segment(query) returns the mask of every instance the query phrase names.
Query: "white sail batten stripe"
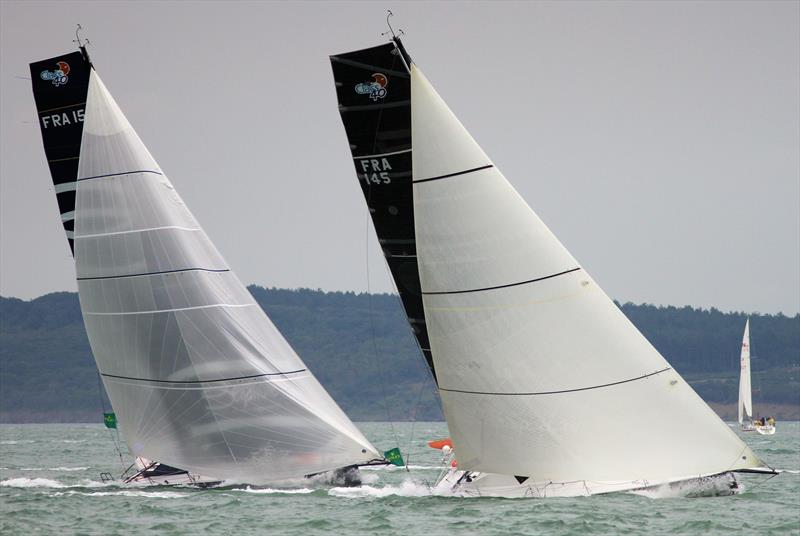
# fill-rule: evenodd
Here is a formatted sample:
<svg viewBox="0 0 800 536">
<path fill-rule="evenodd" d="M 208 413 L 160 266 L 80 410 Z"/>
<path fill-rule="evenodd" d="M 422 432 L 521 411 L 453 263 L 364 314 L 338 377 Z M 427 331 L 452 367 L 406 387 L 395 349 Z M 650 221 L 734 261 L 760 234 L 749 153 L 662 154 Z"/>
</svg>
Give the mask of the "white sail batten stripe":
<svg viewBox="0 0 800 536">
<path fill-rule="evenodd" d="M 151 314 L 182 311 L 203 309 L 224 307 L 238 308 L 258 306 L 256 303 L 240 304 L 227 304 L 221 303 L 219 304 L 211 304 L 207 305 L 178 308 L 155 310 L 140 311 L 120 312 L 84 312 L 85 315 L 102 316 L 138 315 L 141 314 Z"/>
<path fill-rule="evenodd" d="M 74 241 L 74 231 L 68 230 L 66 230 L 66 235 L 68 239 L 73 239 Z"/>
<path fill-rule="evenodd" d="M 54 190 L 57 195 L 58 194 L 65 192 L 71 191 L 75 191 L 77 186 L 76 181 L 72 181 L 54 185 Z"/>
<path fill-rule="evenodd" d="M 61 214 L 61 221 L 64 222 L 70 221 L 75 219 L 75 211 L 73 210 Z"/>
<path fill-rule="evenodd" d="M 672 370 L 672 367 L 666 367 L 660 370 L 640 376 L 623 380 L 599 385 L 577 388 L 550 391 L 530 392 L 490 392 L 466 390 L 446 388 L 440 386 L 438 390 L 468 394 L 498 396 L 532 396 L 560 394 L 584 391 L 604 388 L 632 382 L 644 379 Z"/>
<path fill-rule="evenodd" d="M 155 227 L 122 231 L 103 233 L 99 233 L 79 235 L 74 238 L 91 238 L 109 236 L 146 232 L 160 230 L 172 229 L 195 232 L 198 231 L 202 231 L 202 229 L 179 226 L 162 226 L 158 227 Z"/>
<path fill-rule="evenodd" d="M 353 160 L 358 160 L 372 158 L 376 158 L 383 157 L 412 152 L 411 148 L 407 149 L 396 151 L 384 153 L 360 156 L 353 156 Z"/>
</svg>

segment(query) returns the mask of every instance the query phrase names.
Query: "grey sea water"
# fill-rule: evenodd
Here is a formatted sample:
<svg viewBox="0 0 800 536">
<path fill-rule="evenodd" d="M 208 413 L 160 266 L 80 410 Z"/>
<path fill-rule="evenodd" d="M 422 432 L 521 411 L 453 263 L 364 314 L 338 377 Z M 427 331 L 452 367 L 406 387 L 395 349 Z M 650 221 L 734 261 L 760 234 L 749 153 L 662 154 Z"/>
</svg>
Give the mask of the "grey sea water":
<svg viewBox="0 0 800 536">
<path fill-rule="evenodd" d="M 626 494 L 570 499 L 522 499 L 454 498 L 431 496 L 428 489 L 439 473 L 438 452 L 426 447 L 426 441 L 447 436 L 445 423 L 420 423 L 412 424 L 362 423 L 358 426 L 378 448 L 389 449 L 397 443 L 409 459 L 410 471 L 398 468 L 363 470 L 365 484 L 359 488 L 338 488 L 301 481 L 278 487 L 227 486 L 209 490 L 166 486 L 132 487 L 115 482 L 102 483 L 100 472 L 121 473 L 120 461 L 108 431 L 100 424 L 0 425 L 0 534 L 187 534 L 364 535 L 479 535 L 691 534 L 800 534 L 800 422 L 780 422 L 776 436 L 743 435 L 759 456 L 786 472 L 768 481 L 762 476 L 741 476 L 746 492 L 732 497 L 686 499 L 682 498 L 655 499 Z"/>
</svg>

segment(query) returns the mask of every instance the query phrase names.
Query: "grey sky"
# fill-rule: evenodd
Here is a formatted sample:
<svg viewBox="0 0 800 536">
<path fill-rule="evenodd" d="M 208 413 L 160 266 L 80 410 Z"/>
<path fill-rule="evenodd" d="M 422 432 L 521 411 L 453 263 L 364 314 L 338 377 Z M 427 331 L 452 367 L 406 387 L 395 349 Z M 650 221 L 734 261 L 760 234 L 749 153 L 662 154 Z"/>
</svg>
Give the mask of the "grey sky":
<svg viewBox="0 0 800 536">
<path fill-rule="evenodd" d="M 368 219 L 338 114 L 327 55 L 380 44 L 386 7 L 392 8 L 410 54 L 500 169 L 607 292 L 618 300 L 796 314 L 800 303 L 800 2 L 667 2 L 417 3 L 15 2 L 3 1 L 0 8 L 0 295 L 28 298 L 52 291 L 75 289 L 73 264 L 62 229 L 43 152 L 29 80 L 28 63 L 72 50 L 74 23 L 81 22 L 93 44 L 89 49 L 98 72 L 161 166 L 242 281 L 267 286 L 366 290 L 365 247 L 370 247 L 371 291 L 388 291 L 391 286 Z"/>
</svg>

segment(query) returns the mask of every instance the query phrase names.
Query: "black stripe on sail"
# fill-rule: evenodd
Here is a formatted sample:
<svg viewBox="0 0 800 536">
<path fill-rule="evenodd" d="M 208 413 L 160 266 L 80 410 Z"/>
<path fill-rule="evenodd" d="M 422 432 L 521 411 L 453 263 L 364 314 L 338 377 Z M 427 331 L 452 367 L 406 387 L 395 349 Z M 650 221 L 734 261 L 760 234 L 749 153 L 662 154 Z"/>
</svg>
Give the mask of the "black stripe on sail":
<svg viewBox="0 0 800 536">
<path fill-rule="evenodd" d="M 217 269 L 195 268 L 186 268 L 184 269 L 178 269 L 172 270 L 151 272 L 132 274 L 107 276 L 87 277 L 77 277 L 77 281 L 92 280 L 98 280 L 115 279 L 156 275 L 196 271 L 201 271 L 205 272 L 218 273 L 229 272 L 229 269 Z"/>
<path fill-rule="evenodd" d="M 494 167 L 492 164 L 482 166 L 462 171 L 439 176 L 423 179 L 412 181 L 415 183 L 421 183 L 439 180 L 453 177 L 471 173 L 482 170 L 487 169 Z"/>
<path fill-rule="evenodd" d="M 133 170 L 135 171 L 130 171 L 113 173 L 93 176 L 86 177 L 77 179 L 78 182 L 103 178 L 107 178 L 125 175 L 136 174 L 142 173 L 149 174 L 164 175 L 161 172 L 152 170 Z"/>
<path fill-rule="evenodd" d="M 91 66 L 87 57 L 81 50 L 30 64 L 31 79 L 40 130 L 53 184 L 74 183 L 77 177 L 78 165 Z M 59 210 L 62 214 L 73 211 L 75 207 L 74 193 L 58 195 Z M 69 244 L 74 254 L 73 241 L 68 239 Z"/>
<path fill-rule="evenodd" d="M 500 289 L 523 285 L 545 280 L 553 278 L 580 270 L 581 270 L 580 266 L 575 268 L 571 269 L 554 274 L 525 281 L 495 286 L 472 289 L 451 291 L 442 291 L 422 292 L 423 295 L 438 295 L 457 294 L 479 292 Z"/>
<path fill-rule="evenodd" d="M 501 396 L 529 396 L 548 395 L 568 393 L 584 391 L 598 389 L 628 383 L 644 379 L 672 370 L 670 366 L 658 371 L 633 378 L 609 383 L 586 387 L 553 391 L 533 392 L 489 392 L 453 389 L 438 387 L 442 391 L 453 392 L 467 394 Z"/>
<path fill-rule="evenodd" d="M 299 369 L 299 370 L 284 372 L 258 374 L 245 376 L 206 380 L 174 381 L 176 380 L 160 380 L 144 378 L 131 377 L 101 373 L 103 377 L 136 381 L 176 384 L 199 384 L 221 382 L 240 380 L 250 379 L 262 377 L 279 376 L 284 376 L 307 371 L 307 369 Z"/>
</svg>

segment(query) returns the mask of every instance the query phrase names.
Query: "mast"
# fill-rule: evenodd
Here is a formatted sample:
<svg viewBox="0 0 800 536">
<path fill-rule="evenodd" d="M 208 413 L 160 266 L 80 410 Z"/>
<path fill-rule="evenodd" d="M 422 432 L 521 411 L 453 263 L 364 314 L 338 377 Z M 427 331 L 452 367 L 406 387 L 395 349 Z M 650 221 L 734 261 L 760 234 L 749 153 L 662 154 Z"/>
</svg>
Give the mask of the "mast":
<svg viewBox="0 0 800 536">
<path fill-rule="evenodd" d="M 68 240 L 74 253 L 82 314 L 94 357 L 132 455 L 209 477 L 255 483 L 327 471 L 381 457 L 326 392 L 228 266 L 115 102 L 82 50 L 31 64 L 32 82 L 45 148 Z"/>
</svg>

